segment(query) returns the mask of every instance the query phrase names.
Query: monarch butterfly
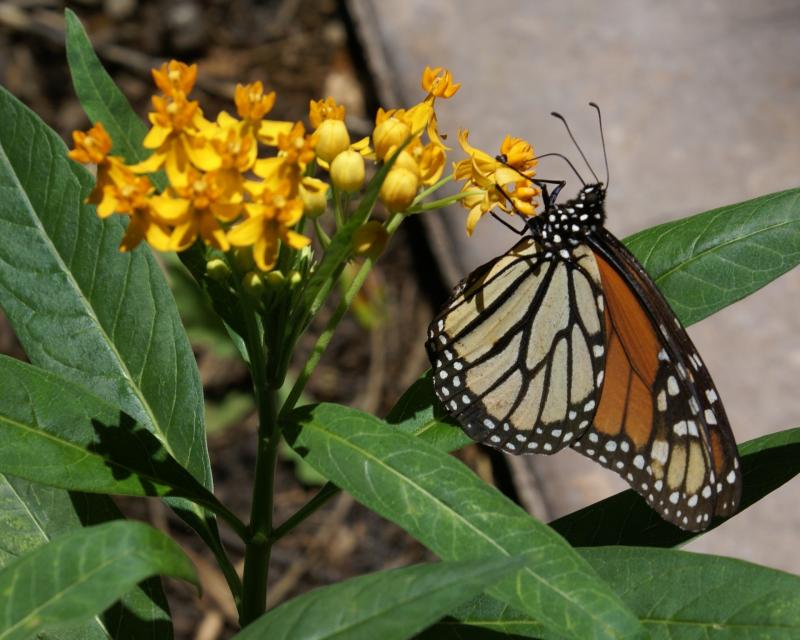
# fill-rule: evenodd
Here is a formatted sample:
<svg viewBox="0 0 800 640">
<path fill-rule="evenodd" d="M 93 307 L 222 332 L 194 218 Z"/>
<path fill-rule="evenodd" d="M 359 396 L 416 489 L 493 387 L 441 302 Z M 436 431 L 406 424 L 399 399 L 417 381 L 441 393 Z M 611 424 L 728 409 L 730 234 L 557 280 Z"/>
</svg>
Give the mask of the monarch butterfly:
<svg viewBox="0 0 800 640">
<path fill-rule="evenodd" d="M 450 299 L 430 324 L 426 346 L 432 365 L 435 394 L 472 439 L 511 454 L 539 453 L 550 454 L 569 446 L 619 474 L 666 520 L 685 530 L 706 530 L 712 517 L 733 515 L 741 495 L 741 475 L 734 437 L 713 380 L 682 325 L 638 260 L 604 227 L 608 166 L 606 158 L 606 185 L 590 170 L 596 182 L 583 185 L 576 197 L 561 205 L 555 202 L 565 181 L 533 180 L 542 190 L 544 213 L 525 220 L 525 236 L 506 253 L 475 270 L 457 285 Z M 587 160 L 563 118 L 557 113 L 583 158 Z M 548 184 L 558 184 L 549 195 Z"/>
</svg>

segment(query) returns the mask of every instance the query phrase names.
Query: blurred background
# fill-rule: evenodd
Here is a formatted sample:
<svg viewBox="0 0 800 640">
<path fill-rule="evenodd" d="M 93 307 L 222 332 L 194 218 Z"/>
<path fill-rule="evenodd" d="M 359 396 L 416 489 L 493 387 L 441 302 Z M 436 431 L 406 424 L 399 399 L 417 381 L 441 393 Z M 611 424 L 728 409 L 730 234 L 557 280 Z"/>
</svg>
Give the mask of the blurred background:
<svg viewBox="0 0 800 640">
<path fill-rule="evenodd" d="M 463 86 L 454 99 L 437 103 L 440 126 L 454 144 L 457 129 L 468 127 L 472 144 L 494 150 L 507 133 L 530 139 L 539 153 L 557 151 L 576 156 L 560 123 L 547 115 L 554 109 L 564 113 L 597 171 L 603 164 L 591 99 L 602 106 L 613 183 L 608 195 L 609 228 L 621 237 L 658 223 L 797 185 L 800 180 L 800 6 L 794 0 L 610 1 L 599 3 L 548 0 L 499 2 L 354 0 L 263 0 L 205 1 L 89 0 L 69 4 L 85 25 L 102 60 L 136 109 L 145 116 L 152 91 L 149 69 L 172 57 L 201 66 L 196 96 L 208 116 L 230 106 L 235 83 L 259 80 L 278 93 L 275 119 L 306 119 L 309 100 L 331 95 L 348 108 L 348 125 L 356 137 L 369 133 L 375 109 L 412 105 L 422 97 L 418 79 L 425 64 L 447 66 Z M 311 381 L 309 399 L 341 402 L 382 415 L 428 365 L 423 346 L 427 324 L 455 281 L 514 242 L 500 225 L 483 220 L 473 241 L 464 234 L 464 211 L 457 209 L 403 225 Z M 691 334 L 715 378 L 739 441 L 800 424 L 800 321 L 797 311 L 800 275 L 796 270 L 741 302 L 691 328 Z M 349 576 L 426 559 L 429 553 L 395 527 L 341 495 L 275 548 L 270 603 Z M 191 336 L 209 402 L 207 420 L 217 493 L 242 516 L 248 511 L 255 431 L 246 371 L 180 270 L 169 259 L 164 263 Z M 64 136 L 89 124 L 72 92 L 64 55 L 64 3 L 32 0 L 0 0 L 0 82 Z M 553 456 L 508 457 L 474 446 L 459 453 L 466 463 L 541 518 L 557 517 L 624 488 L 616 477 L 570 451 Z M 800 572 L 795 533 L 800 525 L 795 481 L 688 547 Z M 146 518 L 178 538 L 192 553 L 205 587 L 199 604 L 189 586 L 167 582 L 178 638 L 225 639 L 236 629 L 236 616 L 222 577 L 182 523 L 156 501 L 125 501 L 122 506 L 131 517 Z M 315 492 L 321 479 L 286 453 L 279 467 L 278 521 L 293 512 Z M 24 358 L 6 322 L 0 323 L 0 350 Z M 562 175 L 564 167 L 543 162 L 538 173 Z M 225 535 L 233 553 L 241 555 L 235 536 Z"/>
</svg>

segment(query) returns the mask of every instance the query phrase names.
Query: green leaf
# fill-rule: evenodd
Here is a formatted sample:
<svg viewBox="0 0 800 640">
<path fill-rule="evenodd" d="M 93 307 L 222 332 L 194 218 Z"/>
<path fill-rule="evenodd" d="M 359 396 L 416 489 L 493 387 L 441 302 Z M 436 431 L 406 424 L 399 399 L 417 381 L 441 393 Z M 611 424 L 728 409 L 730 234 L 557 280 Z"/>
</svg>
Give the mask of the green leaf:
<svg viewBox="0 0 800 640">
<path fill-rule="evenodd" d="M 656 547 L 670 547 L 683 544 L 700 534 L 681 530 L 661 519 L 638 494 L 631 490 L 627 490 L 549 523 L 574 546 L 641 545 Z M 795 428 L 754 439 L 739 446 L 743 480 L 743 491 L 739 509 L 740 512 L 792 479 L 800 472 L 800 428 Z M 710 525 L 708 532 L 723 523 L 725 519 L 716 518 Z"/>
<path fill-rule="evenodd" d="M 492 487 L 481 481 L 459 461 L 369 415 L 337 405 L 323 404 L 295 410 L 285 428 L 287 440 L 312 466 L 374 511 L 398 524 L 445 560 L 526 555 L 526 566 L 512 579 L 506 579 L 491 591 L 502 599 L 541 618 L 549 629 L 570 637 L 595 638 L 634 637 L 640 630 L 636 620 L 584 561 L 554 532 L 531 517 Z"/>
<path fill-rule="evenodd" d="M 698 639 L 713 638 L 737 640 L 757 639 L 790 640 L 800 637 L 800 577 L 772 569 L 734 559 L 670 550 L 631 548 L 599 548 L 580 550 L 582 554 L 635 612 L 653 639 Z M 543 629 L 537 621 L 491 598 L 482 596 L 455 610 L 450 618 L 430 628 L 430 637 L 452 637 L 454 628 L 464 632 L 468 624 L 484 630 L 515 634 L 524 637 L 539 637 Z M 467 634 L 458 637 L 473 637 Z"/>
<path fill-rule="evenodd" d="M 220 512 L 226 511 L 215 497 L 169 455 L 156 437 L 118 409 L 93 395 L 84 388 L 54 374 L 5 356 L 0 356 L 0 440 L 0 472 L 56 487 L 87 492 L 137 496 L 182 496 Z"/>
<path fill-rule="evenodd" d="M 123 518 L 114 504 L 107 496 L 71 493 L 52 487 L 28 482 L 24 479 L 0 476 L 0 569 L 18 557 L 48 542 L 54 538 L 88 525 Z M 158 577 L 154 577 L 131 589 L 113 606 L 89 622 L 69 630 L 51 630 L 40 636 L 42 640 L 89 640 L 113 638 L 117 640 L 169 640 L 173 637 L 169 608 Z"/>
<path fill-rule="evenodd" d="M 148 157 L 151 152 L 143 147 L 141 143 L 147 132 L 147 127 L 132 109 L 126 98 L 103 68 L 79 19 L 71 9 L 65 9 L 66 29 L 66 43 L 67 57 L 74 87 L 82 107 L 93 123 L 102 122 L 113 142 L 113 154 L 122 156 L 129 163 L 137 163 Z M 163 183 L 158 187 L 163 189 Z"/>
<path fill-rule="evenodd" d="M 431 370 L 429 369 L 404 393 L 386 417 L 386 422 L 400 431 L 414 435 L 439 450 L 447 452 L 454 451 L 473 443 L 473 440 L 466 435 L 455 420 L 449 417 L 445 410 L 435 397 L 431 379 Z"/>
<path fill-rule="evenodd" d="M 244 640 L 268 637 L 272 640 L 301 638 L 308 640 L 341 638 L 349 640 L 388 640 L 409 638 L 457 605 L 479 593 L 516 569 L 523 563 L 517 557 L 466 562 L 448 562 L 418 565 L 360 576 L 328 587 L 320 588 L 295 598 L 264 615 L 234 637 L 238 640 Z"/>
<path fill-rule="evenodd" d="M 0 572 L 0 592 L 3 596 L 3 606 L 0 610 L 0 640 L 22 640 L 49 628 L 60 628 L 83 622 L 100 613 L 138 582 L 154 575 L 167 575 L 199 585 L 192 564 L 175 542 L 150 526 L 134 522 L 117 521 L 75 531 L 56 539 L 13 561 Z"/>
<path fill-rule="evenodd" d="M 687 325 L 698 321 L 752 293 L 800 263 L 800 188 L 761 197 L 653 227 L 627 238 L 625 243 L 640 260 L 681 320 Z"/>
<path fill-rule="evenodd" d="M 66 158 L 66 148 L 56 134 L 4 89 L 0 88 L 0 121 L 14 125 L 0 128 L 0 302 L 31 362 L 78 383 L 125 412 L 158 437 L 170 453 L 209 490 L 212 485 L 203 421 L 202 391 L 197 366 L 173 300 L 159 266 L 145 246 L 125 255 L 117 250 L 124 228 L 117 215 L 101 222 L 91 207 L 81 204 L 94 182 L 88 172 Z"/>
</svg>

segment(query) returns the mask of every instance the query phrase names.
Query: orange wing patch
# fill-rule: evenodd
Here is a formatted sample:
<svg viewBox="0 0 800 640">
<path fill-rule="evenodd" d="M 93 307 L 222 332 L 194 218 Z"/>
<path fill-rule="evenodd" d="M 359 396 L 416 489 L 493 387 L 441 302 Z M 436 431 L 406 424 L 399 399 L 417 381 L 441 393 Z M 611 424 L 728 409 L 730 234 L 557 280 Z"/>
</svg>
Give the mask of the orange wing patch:
<svg viewBox="0 0 800 640">
<path fill-rule="evenodd" d="M 617 435 L 623 428 L 638 450 L 650 440 L 653 422 L 653 398 L 651 392 L 659 365 L 658 356 L 660 345 L 651 322 L 629 288 L 612 267 L 599 256 L 595 256 L 601 276 L 607 308 L 604 314 L 608 344 L 606 380 L 595 418 L 595 428 L 600 432 L 609 436 Z"/>
<path fill-rule="evenodd" d="M 659 340 L 651 321 L 629 287 L 614 269 L 602 257 L 595 255 L 600 273 L 608 309 L 606 316 L 608 328 L 610 317 L 616 331 L 634 370 L 642 381 L 648 386 L 653 386 L 658 368 L 658 353 L 660 349 Z"/>
</svg>

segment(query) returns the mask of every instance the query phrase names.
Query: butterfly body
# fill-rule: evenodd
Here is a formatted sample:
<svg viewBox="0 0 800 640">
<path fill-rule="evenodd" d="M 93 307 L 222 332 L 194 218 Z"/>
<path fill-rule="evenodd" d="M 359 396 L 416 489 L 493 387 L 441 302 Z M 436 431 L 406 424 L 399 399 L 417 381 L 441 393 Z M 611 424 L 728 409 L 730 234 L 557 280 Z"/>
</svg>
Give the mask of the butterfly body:
<svg viewBox="0 0 800 640">
<path fill-rule="evenodd" d="M 545 192 L 545 211 L 525 222 L 529 233 L 505 254 L 474 271 L 455 288 L 453 295 L 430 325 L 427 348 L 433 367 L 434 388 L 438 398 L 471 438 L 511 454 L 552 453 L 569 446 L 618 473 L 664 518 L 685 529 L 704 530 L 714 515 L 730 515 L 736 509 L 741 491 L 741 477 L 734 439 L 713 382 L 686 332 L 640 263 L 605 227 L 605 189 L 602 183 L 584 185 L 577 197 L 559 205 Z"/>
</svg>

